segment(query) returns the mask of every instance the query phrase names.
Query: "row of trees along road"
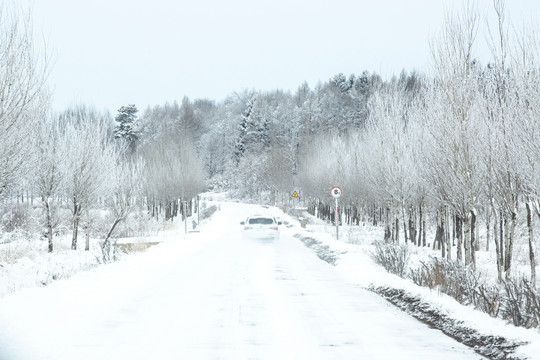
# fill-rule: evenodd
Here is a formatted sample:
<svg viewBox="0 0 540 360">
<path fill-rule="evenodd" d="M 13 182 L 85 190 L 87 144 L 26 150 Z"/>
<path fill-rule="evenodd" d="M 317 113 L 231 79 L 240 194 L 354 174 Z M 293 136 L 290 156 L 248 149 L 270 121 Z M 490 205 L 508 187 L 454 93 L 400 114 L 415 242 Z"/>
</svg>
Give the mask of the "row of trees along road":
<svg viewBox="0 0 540 360">
<path fill-rule="evenodd" d="M 206 99 L 188 100 L 150 107 L 139 113 L 135 105 L 123 106 L 115 117 L 81 106 L 55 115 L 47 114 L 46 61 L 35 54 L 32 46 L 12 46 L 13 41 L 0 41 L 4 53 L 0 89 L 9 101 L 1 102 L 0 130 L 0 195 L 5 201 L 23 193 L 38 194 L 43 201 L 44 222 L 51 241 L 58 210 L 69 207 L 72 220 L 73 247 L 77 246 L 78 229 L 90 226 L 92 209 L 105 208 L 114 215 L 104 248 L 118 222 L 136 205 L 158 219 L 169 220 L 180 212 L 179 203 L 189 201 L 204 189 L 227 190 L 235 197 L 277 204 L 285 201 L 295 189 L 308 202 L 309 210 L 326 219 L 334 217 L 329 190 L 334 185 L 342 186 L 342 221 L 353 225 L 366 220 L 385 226 L 385 242 L 411 241 L 422 247 L 430 243 L 439 248 L 443 257 L 454 258 L 474 266 L 479 248 L 478 226 L 485 226 L 489 246 L 495 246 L 499 279 L 510 277 L 517 222 L 523 213 L 527 221 L 531 274 L 535 278 L 534 218 L 540 218 L 540 141 L 539 136 L 540 82 L 537 36 L 526 31 L 509 31 L 502 0 L 493 0 L 496 23 L 486 30 L 480 28 L 484 22 L 474 7 L 448 14 L 445 24 L 433 42 L 430 74 L 403 73 L 386 81 L 374 72 L 347 76 L 340 74 L 311 88 L 304 82 L 294 94 L 279 90 L 264 92 L 252 90 L 234 93 L 219 103 Z M 30 44 L 28 21 L 4 21 L 1 36 Z M 475 50 L 486 34 L 491 56 L 484 64 L 477 58 Z M 21 146 L 21 139 L 27 139 L 33 146 Z M 430 229 L 436 230 L 434 239 L 427 239 Z"/>
<path fill-rule="evenodd" d="M 204 189 L 204 173 L 190 134 L 180 127 L 158 129 L 142 141 L 142 131 L 137 122 L 137 108 L 133 105 L 121 107 L 115 119 L 108 114 L 82 106 L 73 107 L 55 115 L 49 111 L 49 93 L 45 80 L 50 69 L 47 57 L 37 49 L 44 47 L 34 42 L 31 19 L 26 13 L 4 6 L 0 12 L 0 113 L 0 197 L 2 208 L 15 207 L 24 194 L 33 201 L 37 196 L 43 210 L 42 224 L 48 241 L 48 251 L 54 251 L 53 235 L 63 221 L 68 209 L 71 220 L 72 249 L 77 249 L 80 229 L 86 233 L 86 251 L 90 246 L 90 234 L 93 223 L 100 221 L 104 209 L 110 222 L 109 230 L 104 233 L 101 243 L 104 261 L 109 261 L 114 229 L 136 209 L 146 208 L 158 217 L 163 207 L 168 209 L 167 219 L 174 217 L 170 209 L 176 202 L 190 200 Z M 155 212 L 156 202 L 161 206 Z"/>
<path fill-rule="evenodd" d="M 473 51 L 482 20 L 474 8 L 470 6 L 462 12 L 449 14 L 444 27 L 432 46 L 433 77 L 422 77 L 416 81 L 399 81 L 377 87 L 368 102 L 368 118 L 362 128 L 345 134 L 337 132 L 324 135 L 310 142 L 304 149 L 299 181 L 305 194 L 313 199 L 321 210 L 331 205 L 326 192 L 333 184 L 340 184 L 344 189 L 345 221 L 358 221 L 357 213 L 359 208 L 374 220 L 384 220 L 386 241 L 399 242 L 398 232 L 402 229 L 404 240 L 425 245 L 426 214 L 433 214 L 437 229 L 434 245 L 440 246 L 443 257 L 458 259 L 474 266 L 479 245 L 478 234 L 479 219 L 483 219 L 487 234 L 486 246 L 495 244 L 499 279 L 510 278 L 516 225 L 520 210 L 526 213 L 532 283 L 536 282 L 534 229 L 533 222 L 534 212 L 540 218 L 540 180 L 538 168 L 540 161 L 540 78 L 538 56 L 539 45 L 532 33 L 510 33 L 506 22 L 503 2 L 494 1 L 497 25 L 489 30 L 492 58 L 484 67 L 476 59 Z M 458 238 L 454 254 L 451 250 L 453 237 Z"/>
<path fill-rule="evenodd" d="M 109 116 L 87 108 L 73 108 L 59 115 L 48 116 L 40 125 L 41 130 L 35 144 L 40 148 L 35 153 L 36 168 L 30 177 L 35 180 L 38 193 L 43 202 L 50 252 L 52 248 L 53 229 L 58 220 L 54 218 L 59 208 L 70 205 L 72 220 L 72 248 L 77 249 L 79 227 L 85 229 L 86 239 L 85 249 L 89 249 L 89 227 L 93 221 L 91 209 L 106 208 L 111 216 L 111 225 L 102 243 L 105 262 L 109 260 L 111 237 L 116 226 L 127 218 L 137 208 L 153 209 L 157 198 L 167 210 L 178 200 L 188 200 L 204 189 L 204 177 L 195 152 L 188 140 L 180 141 L 170 139 L 164 142 L 162 134 L 159 140 L 140 144 L 137 126 L 130 127 L 129 123 L 136 126 L 136 108 L 131 105 L 120 109 L 114 127 Z M 167 219 L 172 219 L 173 214 L 167 213 Z M 153 216 L 160 216 L 158 210 Z"/>
</svg>

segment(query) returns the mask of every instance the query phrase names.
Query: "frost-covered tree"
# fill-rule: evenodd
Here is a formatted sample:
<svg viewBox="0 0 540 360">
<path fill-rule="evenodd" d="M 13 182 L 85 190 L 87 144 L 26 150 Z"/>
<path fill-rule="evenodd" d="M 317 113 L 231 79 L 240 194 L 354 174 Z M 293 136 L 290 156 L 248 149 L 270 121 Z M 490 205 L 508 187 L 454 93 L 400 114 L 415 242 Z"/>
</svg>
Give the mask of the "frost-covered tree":
<svg viewBox="0 0 540 360">
<path fill-rule="evenodd" d="M 259 96 L 256 100 L 252 108 L 246 124 L 246 127 L 243 139 L 245 151 L 250 153 L 261 154 L 266 153 L 270 144 L 270 130 L 272 114 L 271 113 L 274 109 L 272 105 L 267 103 L 263 97 Z"/>
<path fill-rule="evenodd" d="M 17 8 L 11 9 L 5 5 L 0 7 L 0 197 L 5 196 L 8 189 L 23 175 L 32 170 L 32 157 L 34 148 L 30 145 L 36 137 L 39 130 L 39 122 L 45 118 L 45 111 L 48 105 L 48 96 L 45 83 L 48 72 L 47 59 L 36 48 L 33 38 L 32 22 L 30 16 Z"/>
<path fill-rule="evenodd" d="M 172 219 L 178 211 L 178 201 L 189 201 L 205 189 L 205 175 L 203 165 L 199 158 L 194 145 L 187 135 L 162 134 L 161 137 L 141 149 L 145 163 L 145 188 L 152 214 L 157 216 L 164 206 L 166 220 Z"/>
<path fill-rule="evenodd" d="M 237 133 L 237 137 L 235 143 L 234 158 L 238 165 L 243 156 L 246 149 L 246 137 L 248 133 L 251 121 L 252 123 L 251 117 L 253 109 L 255 102 L 255 98 L 251 97 L 248 101 L 245 109 L 241 115 L 240 122 L 238 125 Z"/>
<path fill-rule="evenodd" d="M 524 142 L 529 136 L 523 132 L 523 124 L 527 114 L 523 110 L 527 107 L 525 103 L 531 99 L 530 91 L 526 89 L 528 85 L 520 89 L 519 82 L 520 78 L 529 78 L 527 73 L 520 75 L 514 59 L 518 58 L 512 49 L 503 1 L 495 0 L 494 7 L 497 21 L 495 26 L 489 30 L 490 38 L 489 45 L 492 52 L 492 59 L 483 74 L 481 90 L 485 114 L 484 118 L 489 131 L 488 142 L 486 157 L 487 171 L 489 175 L 486 179 L 495 226 L 494 231 L 498 273 L 501 281 L 503 276 L 508 280 L 511 275 L 515 231 L 517 223 L 520 199 L 523 195 L 527 184 L 527 175 L 522 165 L 528 162 L 524 159 Z M 529 83 L 527 79 L 524 84 Z"/>
<path fill-rule="evenodd" d="M 50 116 L 45 121 L 40 124 L 40 129 L 36 144 L 37 146 L 36 151 L 37 161 L 33 176 L 34 182 L 42 203 L 45 216 L 45 222 L 47 230 L 48 247 L 48 251 L 52 252 L 54 247 L 53 242 L 53 230 L 57 223 L 56 214 L 58 204 L 57 203 L 61 193 L 61 187 L 64 180 L 61 165 L 65 155 L 61 153 L 60 145 L 63 137 L 57 116 Z"/>
<path fill-rule="evenodd" d="M 533 212 L 538 206 L 538 175 L 540 159 L 538 127 L 540 116 L 538 109 L 540 90 L 540 75 L 538 70 L 539 56 L 538 34 L 534 31 L 534 26 L 525 26 L 522 31 L 509 31 L 513 26 L 507 22 L 504 1 L 494 0 L 497 24 L 490 31 L 490 46 L 492 53 L 492 60 L 485 72 L 483 94 L 487 116 L 486 121 L 491 130 L 490 155 L 488 159 L 490 166 L 490 175 L 488 183 L 492 192 L 492 207 L 498 272 L 500 281 L 504 275 L 507 280 L 511 275 L 516 228 L 520 209 L 525 204 L 528 231 L 531 278 L 536 279 L 536 268 Z"/>
<path fill-rule="evenodd" d="M 134 153 L 137 143 L 140 139 L 140 131 L 139 126 L 137 120 L 137 116 L 138 110 L 135 105 L 131 105 L 123 106 L 119 109 L 115 121 L 117 124 L 114 129 L 114 138 L 123 140 L 128 143 L 131 153 Z"/>
<path fill-rule="evenodd" d="M 520 56 L 514 57 L 519 60 L 514 63 L 517 79 L 517 93 L 521 95 L 516 110 L 519 114 L 516 125 L 519 135 L 520 153 L 525 160 L 517 163 L 522 166 L 520 170 L 525 198 L 529 245 L 529 256 L 531 271 L 531 284 L 536 284 L 536 258 L 535 251 L 536 243 L 534 233 L 534 212 L 540 220 L 540 133 L 537 129 L 540 129 L 540 72 L 538 68 L 540 47 L 535 40 L 536 36 L 534 32 L 524 30 L 520 35 L 516 51 Z"/>
<path fill-rule="evenodd" d="M 384 204 L 386 219 L 386 240 L 390 241 L 390 234 L 394 233 L 394 241 L 398 242 L 399 218 L 403 226 L 404 237 L 406 241 L 410 238 L 415 242 L 415 227 L 411 225 L 406 226 L 408 219 L 418 204 L 418 195 L 421 185 L 417 160 L 415 156 L 415 127 L 407 116 L 408 105 L 403 90 L 396 88 L 390 88 L 386 91 L 374 94 L 369 103 L 370 114 L 365 131 L 365 147 L 363 157 L 368 171 L 365 171 L 365 180 L 371 188 L 371 194 L 377 194 L 376 203 Z M 395 231 L 390 231 L 392 226 Z"/>
<path fill-rule="evenodd" d="M 217 123 L 213 129 L 202 136 L 200 143 L 201 151 L 201 156 L 209 180 L 211 180 L 225 172 L 230 158 L 229 154 L 231 153 L 231 146 L 226 137 L 225 124 L 221 122 L 222 123 Z"/>
<path fill-rule="evenodd" d="M 64 118 L 65 123 L 63 131 L 63 137 L 60 147 L 60 151 L 63 155 L 63 160 L 60 164 L 64 180 L 63 187 L 66 197 L 70 203 L 72 210 L 72 222 L 73 226 L 72 249 L 76 249 L 77 245 L 79 226 L 82 216 L 104 193 L 111 171 L 115 164 L 114 149 L 107 136 L 106 127 L 107 117 L 98 118 L 96 113 L 90 112 L 83 112 L 76 115 L 70 115 Z"/>
<path fill-rule="evenodd" d="M 117 226 L 128 218 L 128 217 L 137 207 L 138 200 L 141 198 L 143 167 L 144 165 L 140 159 L 134 159 L 130 161 L 124 161 L 118 156 L 121 152 L 116 152 L 116 166 L 111 168 L 112 172 L 110 180 L 107 185 L 106 203 L 112 214 L 113 220 L 105 238 L 100 244 L 102 251 L 103 261 L 107 262 L 111 261 L 111 246 L 113 233 Z"/>
<path fill-rule="evenodd" d="M 473 54 L 473 47 L 478 32 L 479 16 L 476 9 L 469 6 L 460 13 L 450 13 L 445 20 L 445 25 L 439 37 L 434 43 L 432 49 L 432 62 L 436 78 L 426 94 L 426 116 L 423 124 L 429 135 L 424 144 L 425 175 L 432 184 L 432 196 L 441 204 L 450 206 L 457 217 L 458 225 L 463 223 L 464 239 L 458 234 L 457 259 L 462 260 L 462 242 L 464 246 L 466 264 L 475 263 L 475 249 L 474 228 L 481 195 L 483 191 L 483 176 L 486 171 L 482 163 L 483 149 L 480 134 L 484 134 L 481 118 L 481 111 L 478 99 L 475 64 Z"/>
<path fill-rule="evenodd" d="M 194 107 L 188 97 L 184 97 L 180 106 L 179 110 L 178 129 L 180 133 L 184 133 L 192 138 L 192 142 L 196 144 L 199 140 L 201 135 L 200 133 L 201 127 L 200 120 L 198 117 Z"/>
</svg>

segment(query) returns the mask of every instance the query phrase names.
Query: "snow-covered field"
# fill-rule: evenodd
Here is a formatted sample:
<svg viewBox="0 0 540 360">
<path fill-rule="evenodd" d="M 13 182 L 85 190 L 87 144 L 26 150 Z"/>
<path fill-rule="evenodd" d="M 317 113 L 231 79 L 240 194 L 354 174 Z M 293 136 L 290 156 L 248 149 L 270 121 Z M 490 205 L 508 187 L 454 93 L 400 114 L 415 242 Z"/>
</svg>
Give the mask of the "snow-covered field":
<svg viewBox="0 0 540 360">
<path fill-rule="evenodd" d="M 36 233 L 19 230 L 9 233 L 0 234 L 0 298 L 10 293 L 23 289 L 38 286 L 44 286 L 61 279 L 66 279 L 79 272 L 91 269 L 101 264 L 102 254 L 98 238 L 90 238 L 90 251 L 85 251 L 85 242 L 84 233 L 79 236 L 77 251 L 71 250 L 71 231 L 64 229 L 54 236 L 54 253 L 47 253 L 48 244 L 46 238 Z M 138 244 L 165 241 L 171 236 L 177 236 L 177 229 L 172 229 L 170 223 L 162 225 L 144 220 L 150 224 L 146 224 L 145 234 L 155 234 L 151 236 L 144 236 L 125 239 L 118 239 L 118 243 L 127 242 Z M 117 254 L 122 257 L 122 252 Z"/>
<path fill-rule="evenodd" d="M 482 358 L 469 348 L 409 316 L 366 288 L 371 285 L 402 288 L 485 334 L 494 334 L 529 343 L 518 349 L 517 354 L 532 359 L 540 353 L 540 337 L 536 331 L 519 329 L 458 304 L 448 297 L 419 288 L 410 282 L 390 275 L 373 263 L 369 255 L 372 240 L 380 239 L 379 229 L 365 227 L 343 231 L 342 241 L 335 241 L 331 227 L 316 223 L 302 230 L 296 220 L 273 208 L 269 210 L 286 221 L 280 241 L 273 242 L 242 239 L 240 221 L 250 213 L 265 210 L 255 205 L 218 201 L 219 212 L 200 227 L 200 232 L 185 235 L 180 224 L 164 233 L 160 243 L 147 251 L 128 256 L 117 262 L 77 273 L 69 278 L 56 281 L 45 287 L 29 284 L 0 298 L 0 360 L 47 359 L 216 359 L 242 359 L 246 358 L 291 359 L 360 359 L 475 359 Z M 333 266 L 320 259 L 298 239 L 298 235 L 314 237 L 338 258 Z M 27 278 L 22 269 L 19 277 Z M 15 265 L 5 264 L 6 269 Z"/>
</svg>

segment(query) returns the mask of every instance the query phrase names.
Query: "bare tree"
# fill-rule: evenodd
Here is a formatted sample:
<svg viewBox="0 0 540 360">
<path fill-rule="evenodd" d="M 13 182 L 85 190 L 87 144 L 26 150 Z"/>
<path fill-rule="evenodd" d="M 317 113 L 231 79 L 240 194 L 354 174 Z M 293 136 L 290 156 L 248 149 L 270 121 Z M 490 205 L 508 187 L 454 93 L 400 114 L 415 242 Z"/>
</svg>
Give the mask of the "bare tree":
<svg viewBox="0 0 540 360">
<path fill-rule="evenodd" d="M 385 90 L 373 94 L 368 104 L 370 114 L 366 126 L 364 157 L 366 168 L 370 170 L 364 176 L 372 189 L 372 193 L 378 192 L 378 202 L 385 205 L 388 215 L 386 222 L 387 235 L 392 222 L 394 226 L 394 239 L 397 243 L 399 239 L 396 225 L 401 221 L 403 228 L 404 239 L 414 241 L 415 234 L 409 234 L 410 230 L 415 231 L 412 226 L 406 226 L 407 220 L 412 214 L 412 209 L 416 208 L 419 193 L 422 182 L 418 172 L 415 154 L 414 128 L 407 116 L 408 108 L 404 94 L 400 89 L 392 86 Z"/>
<path fill-rule="evenodd" d="M 205 186 L 204 180 L 205 176 L 202 164 L 193 144 L 186 135 L 162 134 L 151 143 L 147 144 L 142 150 L 145 161 L 145 182 L 146 192 L 152 207 L 152 214 L 157 215 L 161 206 L 165 205 L 165 220 L 171 219 L 175 216 L 178 209 L 178 201 L 188 201 L 204 190 Z"/>
<path fill-rule="evenodd" d="M 48 105 L 48 95 L 45 85 L 45 81 L 48 73 L 47 58 L 36 50 L 33 38 L 31 17 L 20 10 L 9 10 L 6 5 L 0 4 L 0 196 L 4 196 L 6 191 L 20 175 L 29 171 L 32 167 L 30 163 L 33 149 L 29 144 L 36 136 L 39 121 L 44 118 L 44 113 Z"/>
<path fill-rule="evenodd" d="M 501 281 L 503 273 L 508 280 L 511 274 L 515 231 L 519 208 L 520 197 L 523 193 L 524 179 L 518 159 L 522 157 L 522 135 L 519 130 L 519 125 L 522 121 L 522 116 L 517 110 L 523 94 L 518 94 L 516 68 L 512 65 L 510 39 L 506 17 L 505 4 L 503 0 L 493 0 L 497 23 L 494 28 L 489 28 L 489 44 L 492 54 L 492 60 L 485 74 L 486 79 L 483 93 L 486 111 L 486 118 L 490 131 L 488 168 L 489 176 L 487 180 L 493 196 L 492 206 L 498 228 L 499 236 L 496 243 L 498 273 Z"/>
<path fill-rule="evenodd" d="M 473 55 L 473 46 L 478 32 L 479 18 L 477 10 L 469 4 L 462 13 L 449 13 L 440 37 L 432 44 L 432 55 L 435 78 L 433 85 L 428 92 L 429 97 L 426 102 L 428 108 L 425 125 L 429 132 L 432 140 L 424 152 L 426 163 L 424 169 L 433 186 L 433 195 L 442 204 L 449 205 L 464 228 L 464 240 L 458 235 L 457 256 L 458 260 L 462 259 L 462 242 L 465 252 L 465 262 L 475 264 L 475 246 L 473 232 L 480 196 L 483 190 L 483 171 L 481 159 L 482 145 L 477 135 L 482 133 L 480 113 L 477 97 L 476 66 Z"/>
<path fill-rule="evenodd" d="M 530 270 L 531 268 L 531 283 L 534 287 L 536 283 L 536 264 L 534 230 L 534 211 L 540 218 L 540 134 L 538 130 L 540 126 L 540 72 L 537 67 L 540 59 L 540 47 L 538 41 L 538 33 L 533 26 L 524 26 L 522 30 L 516 33 L 516 46 L 513 50 L 512 62 L 513 72 L 516 79 L 515 83 L 517 96 L 514 102 L 514 111 L 516 115 L 513 122 L 516 133 L 515 143 L 518 147 L 517 152 L 524 161 L 517 161 L 525 200 L 528 231 Z"/>
<path fill-rule="evenodd" d="M 38 137 L 36 150 L 37 162 L 34 171 L 33 178 L 39 193 L 44 209 L 47 230 L 48 248 L 49 253 L 53 251 L 53 230 L 55 223 L 56 200 L 60 194 L 60 189 L 63 182 L 63 175 L 61 171 L 61 163 L 64 155 L 60 153 L 61 134 L 57 117 L 48 117 L 47 120 L 41 123 Z"/>
<path fill-rule="evenodd" d="M 107 197 L 107 204 L 113 216 L 113 222 L 104 240 L 100 243 L 102 251 L 103 261 L 108 263 L 111 259 L 111 238 L 117 225 L 126 220 L 131 213 L 137 208 L 137 201 L 140 199 L 142 187 L 142 177 L 143 165 L 141 160 L 135 160 L 128 162 L 121 162 L 117 157 L 116 165 L 112 170 Z"/>
<path fill-rule="evenodd" d="M 73 224 L 72 249 L 76 250 L 78 235 L 79 225 L 83 212 L 89 209 L 102 194 L 111 173 L 111 169 L 114 165 L 114 149 L 107 134 L 103 119 L 96 118 L 96 114 L 91 112 L 82 112 L 75 115 L 70 115 L 65 119 L 66 123 L 63 132 L 63 141 L 61 147 L 61 152 L 64 157 L 62 163 L 62 172 L 65 180 L 63 186 L 65 194 L 72 208 Z"/>
</svg>

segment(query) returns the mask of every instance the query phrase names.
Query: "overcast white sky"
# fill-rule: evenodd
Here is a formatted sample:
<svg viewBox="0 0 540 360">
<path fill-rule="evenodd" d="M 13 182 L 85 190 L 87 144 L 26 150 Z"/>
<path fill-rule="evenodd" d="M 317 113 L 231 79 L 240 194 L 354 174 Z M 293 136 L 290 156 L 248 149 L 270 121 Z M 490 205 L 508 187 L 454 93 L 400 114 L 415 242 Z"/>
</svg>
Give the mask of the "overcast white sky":
<svg viewBox="0 0 540 360">
<path fill-rule="evenodd" d="M 50 84 L 54 92 L 53 107 L 59 111 L 72 104 L 82 103 L 115 112 L 120 106 L 133 103 L 140 109 L 188 97 L 221 100 L 235 91 L 247 89 L 268 90 L 279 88 L 293 92 L 305 81 L 312 87 L 338 73 L 359 74 L 365 70 L 374 71 L 387 78 L 403 69 L 424 71 L 429 61 L 429 42 L 441 27 L 445 8 L 460 6 L 462 0 L 276 0 L 268 1 L 246 0 L 100 0 L 84 1 L 62 0 L 24 0 L 32 3 L 35 26 L 45 37 L 48 49 L 53 55 L 53 69 L 50 76 Z M 525 17 L 539 19 L 540 2 L 536 0 L 508 0 L 508 6 L 512 19 Z M 479 0 L 480 8 L 486 11 L 490 9 L 491 0 Z"/>
</svg>

